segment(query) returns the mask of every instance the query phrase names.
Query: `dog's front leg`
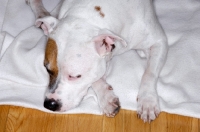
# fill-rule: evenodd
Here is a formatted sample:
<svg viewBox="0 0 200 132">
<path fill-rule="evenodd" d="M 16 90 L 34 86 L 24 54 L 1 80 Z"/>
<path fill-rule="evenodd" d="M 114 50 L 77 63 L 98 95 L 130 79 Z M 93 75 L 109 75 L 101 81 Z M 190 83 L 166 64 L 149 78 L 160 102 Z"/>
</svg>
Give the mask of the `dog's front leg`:
<svg viewBox="0 0 200 132">
<path fill-rule="evenodd" d="M 45 9 L 43 5 L 42 0 L 25 0 L 26 2 L 31 8 L 35 15 L 36 19 L 45 17 L 46 16 L 50 16 L 50 13 Z"/>
<path fill-rule="evenodd" d="M 160 111 L 159 103 L 156 88 L 158 77 L 161 70 L 165 62 L 167 53 L 167 42 L 166 42 L 163 40 L 150 47 L 149 52 L 149 56 L 147 64 L 147 67 L 144 73 L 142 78 L 140 87 L 137 100 L 138 101 L 137 108 L 137 112 L 139 117 L 145 122 L 149 122 L 153 120 L 159 115 Z"/>
<path fill-rule="evenodd" d="M 92 84 L 92 87 L 96 94 L 98 99 L 99 105 L 103 111 L 106 115 L 106 116 L 110 117 L 114 117 L 119 111 L 120 109 L 120 105 L 118 97 L 114 94 L 113 89 L 109 84 L 108 85 L 104 79 L 99 79 L 98 81 Z"/>
</svg>

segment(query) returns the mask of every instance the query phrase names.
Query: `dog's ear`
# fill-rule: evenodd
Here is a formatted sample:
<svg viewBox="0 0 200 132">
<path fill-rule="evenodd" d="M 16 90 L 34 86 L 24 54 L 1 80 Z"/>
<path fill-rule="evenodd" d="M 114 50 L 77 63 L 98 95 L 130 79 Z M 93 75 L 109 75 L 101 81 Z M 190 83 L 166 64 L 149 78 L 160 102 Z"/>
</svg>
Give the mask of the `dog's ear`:
<svg viewBox="0 0 200 132">
<path fill-rule="evenodd" d="M 43 29 L 45 35 L 49 35 L 53 30 L 56 26 L 58 22 L 58 19 L 55 18 L 51 16 L 47 16 L 42 18 L 37 19 L 35 23 L 36 27 L 41 27 L 39 28 Z"/>
<path fill-rule="evenodd" d="M 128 46 L 127 45 L 127 43 L 120 37 L 116 35 L 110 31 L 106 29 L 101 30 L 99 31 L 99 35 L 93 38 L 93 40 L 95 43 L 95 47 L 99 55 L 102 56 L 102 57 L 107 55 L 110 54 L 115 47 L 117 43 L 121 43 L 119 44 L 122 45 L 124 47 Z"/>
</svg>

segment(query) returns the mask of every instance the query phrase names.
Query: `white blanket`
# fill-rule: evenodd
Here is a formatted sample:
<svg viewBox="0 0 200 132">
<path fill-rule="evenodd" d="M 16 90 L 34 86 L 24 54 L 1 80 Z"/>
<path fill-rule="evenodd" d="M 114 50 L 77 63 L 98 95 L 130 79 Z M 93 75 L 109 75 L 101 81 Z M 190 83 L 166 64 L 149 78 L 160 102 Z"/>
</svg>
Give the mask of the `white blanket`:
<svg viewBox="0 0 200 132">
<path fill-rule="evenodd" d="M 48 84 L 48 75 L 43 65 L 44 53 L 46 38 L 41 30 L 33 26 L 35 18 L 30 8 L 25 4 L 25 0 L 1 0 L 0 9 L 0 83 L 0 104 L 14 105 L 38 109 L 47 112 L 51 112 L 43 107 L 44 93 Z M 166 33 L 169 41 L 169 51 L 166 63 L 159 77 L 157 88 L 161 110 L 166 112 L 195 117 L 200 118 L 200 61 L 199 57 L 200 55 L 200 1 L 194 0 L 155 0 L 154 2 L 158 18 Z M 130 51 L 119 56 L 113 58 L 107 81 L 113 86 L 114 92 L 118 95 L 123 109 L 136 110 L 136 99 L 141 77 L 144 71 L 146 64 L 146 60 L 139 57 L 135 51 Z M 83 113 L 102 114 L 102 112 L 99 108 L 96 96 L 91 87 L 79 107 L 66 112 L 64 113 Z M 60 0 L 43 0 L 46 8 L 50 11 L 54 9 Z"/>
</svg>

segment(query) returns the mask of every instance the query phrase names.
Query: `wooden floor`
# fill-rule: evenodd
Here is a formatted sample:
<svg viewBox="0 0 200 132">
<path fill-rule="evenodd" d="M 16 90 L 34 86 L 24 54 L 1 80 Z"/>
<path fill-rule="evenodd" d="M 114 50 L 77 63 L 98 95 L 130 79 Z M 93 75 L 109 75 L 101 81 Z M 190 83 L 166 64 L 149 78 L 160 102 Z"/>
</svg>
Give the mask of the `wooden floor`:
<svg viewBox="0 0 200 132">
<path fill-rule="evenodd" d="M 73 115 L 61 115 L 45 113 L 37 110 L 29 109 L 20 107 L 10 106 L 0 106 L 0 132 L 200 132 L 200 120 L 198 119 L 169 114 L 165 113 L 161 113 L 158 118 L 150 124 L 148 123 L 143 123 L 142 120 L 138 119 L 136 113 L 131 111 L 125 110 L 121 110 L 119 114 L 114 118 L 108 118 L 105 116 L 89 115 L 85 114 Z"/>
</svg>

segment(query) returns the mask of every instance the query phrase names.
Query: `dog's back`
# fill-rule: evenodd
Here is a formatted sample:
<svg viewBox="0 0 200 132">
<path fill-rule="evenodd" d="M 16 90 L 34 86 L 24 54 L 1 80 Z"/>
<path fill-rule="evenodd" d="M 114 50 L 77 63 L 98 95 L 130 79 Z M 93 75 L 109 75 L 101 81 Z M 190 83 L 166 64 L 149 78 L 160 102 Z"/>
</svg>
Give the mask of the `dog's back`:
<svg viewBox="0 0 200 132">
<path fill-rule="evenodd" d="M 144 45 L 150 47 L 148 43 L 155 43 L 153 41 L 157 41 L 157 39 L 165 38 L 161 28 L 157 21 L 151 1 L 152 0 L 130 0 L 124 1 L 108 0 L 110 1 L 97 0 L 93 1 L 89 0 L 65 0 L 60 10 L 58 19 L 65 19 L 65 17 L 69 18 L 70 16 L 77 17 L 81 22 L 86 22 L 95 27 L 102 29 L 108 29 L 114 33 L 120 36 L 127 41 L 128 45 L 127 49 L 141 49 L 144 47 L 137 47 L 136 43 L 137 44 L 142 42 L 150 37 L 154 38 L 154 40 L 149 40 L 149 42 Z M 158 35 L 153 37 L 148 34 L 155 34 Z M 123 53 L 124 51 L 120 51 Z"/>
</svg>

